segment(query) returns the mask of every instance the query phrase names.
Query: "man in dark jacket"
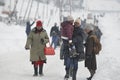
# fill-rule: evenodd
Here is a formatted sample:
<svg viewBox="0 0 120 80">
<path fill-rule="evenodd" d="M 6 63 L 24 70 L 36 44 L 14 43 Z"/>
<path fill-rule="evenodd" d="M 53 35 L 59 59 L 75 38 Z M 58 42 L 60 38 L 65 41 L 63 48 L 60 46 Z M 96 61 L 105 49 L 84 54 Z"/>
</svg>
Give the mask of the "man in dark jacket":
<svg viewBox="0 0 120 80">
<path fill-rule="evenodd" d="M 91 36 L 91 35 L 95 35 L 93 29 L 95 28 L 91 25 L 93 24 L 86 24 L 85 28 L 85 32 L 89 35 L 88 36 L 86 40 L 85 47 L 86 47 L 85 54 L 85 67 L 87 67 L 90 73 L 90 77 L 88 78 L 87 79 L 87 80 L 91 80 L 94 75 L 97 68 L 96 60 L 96 56 L 94 52 L 93 54 L 93 47 L 94 43 L 93 45 L 94 41 L 94 40 Z"/>
<path fill-rule="evenodd" d="M 65 53 L 63 53 L 64 57 L 64 63 L 66 72 L 65 77 L 65 78 L 69 78 L 69 73 L 70 65 L 70 61 L 69 50 L 69 46 L 72 42 L 73 28 L 74 30 L 73 25 L 73 21 L 74 21 L 72 17 L 73 16 L 68 16 L 66 22 L 65 20 L 62 24 L 61 22 L 61 28 L 62 26 L 61 31 L 61 38 L 63 42 L 64 46 L 63 52 Z"/>
<path fill-rule="evenodd" d="M 98 26 L 94 26 L 94 30 L 95 34 L 97 37 L 100 42 L 101 37 L 103 34 Z"/>
<path fill-rule="evenodd" d="M 54 48 L 55 50 L 57 46 L 59 41 L 59 32 L 60 32 L 58 28 L 57 23 L 55 23 L 55 25 L 51 28 L 50 35 L 52 38 L 51 47 L 54 43 Z"/>
<path fill-rule="evenodd" d="M 31 30 L 31 26 L 36 22 L 34 20 L 32 23 L 31 25 L 29 19 L 26 23 L 26 35 L 28 36 Z"/>
<path fill-rule="evenodd" d="M 72 70 L 72 80 L 76 80 L 76 76 L 78 68 L 78 61 L 80 60 L 84 60 L 84 44 L 83 46 L 84 36 L 85 34 L 82 28 L 81 27 L 81 20 L 79 18 L 75 20 L 74 25 L 74 29 L 72 39 L 73 46 L 75 46 L 76 53 L 71 53 L 74 55 L 70 57 L 71 62 L 71 66 L 69 66 L 73 68 L 71 68 Z"/>
</svg>

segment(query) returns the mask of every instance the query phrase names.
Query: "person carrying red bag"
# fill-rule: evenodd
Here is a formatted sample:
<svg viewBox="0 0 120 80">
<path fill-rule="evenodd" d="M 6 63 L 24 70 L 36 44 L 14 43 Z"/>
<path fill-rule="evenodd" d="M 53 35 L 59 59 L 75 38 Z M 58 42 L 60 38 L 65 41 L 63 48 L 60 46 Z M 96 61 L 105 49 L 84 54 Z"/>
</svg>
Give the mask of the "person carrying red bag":
<svg viewBox="0 0 120 80">
<path fill-rule="evenodd" d="M 28 37 L 27 36 L 26 46 L 25 44 L 25 49 L 28 50 L 30 49 L 30 60 L 32 63 L 34 68 L 34 72 L 33 76 L 38 76 L 38 66 L 39 68 L 39 75 L 42 76 L 43 74 L 43 64 L 46 63 L 46 57 L 44 53 L 44 49 L 46 45 L 47 42 L 48 44 L 49 40 L 47 33 L 45 29 L 43 29 L 42 24 L 42 23 L 39 19 L 36 23 L 36 27 L 33 28 L 30 33 Z"/>
</svg>

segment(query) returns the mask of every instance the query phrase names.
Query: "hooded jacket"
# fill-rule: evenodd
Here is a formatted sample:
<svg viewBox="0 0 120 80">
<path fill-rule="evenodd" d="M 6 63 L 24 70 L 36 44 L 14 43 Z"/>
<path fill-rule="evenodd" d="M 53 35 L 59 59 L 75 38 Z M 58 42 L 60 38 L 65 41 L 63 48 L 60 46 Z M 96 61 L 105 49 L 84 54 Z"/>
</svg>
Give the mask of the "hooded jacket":
<svg viewBox="0 0 120 80">
<path fill-rule="evenodd" d="M 61 38 L 67 40 L 72 40 L 73 31 L 74 29 L 72 23 L 68 21 L 64 21 L 66 22 L 61 23 L 62 28 L 61 29 Z"/>
</svg>

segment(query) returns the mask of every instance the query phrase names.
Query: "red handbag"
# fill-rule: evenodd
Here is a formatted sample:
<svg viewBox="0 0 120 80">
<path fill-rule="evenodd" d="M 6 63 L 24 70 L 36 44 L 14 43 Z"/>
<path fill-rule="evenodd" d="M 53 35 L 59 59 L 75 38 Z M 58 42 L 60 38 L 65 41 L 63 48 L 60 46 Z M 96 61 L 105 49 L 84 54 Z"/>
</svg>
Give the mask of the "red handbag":
<svg viewBox="0 0 120 80">
<path fill-rule="evenodd" d="M 44 54 L 47 55 L 55 55 L 55 51 L 53 47 L 51 46 L 47 47 L 47 45 L 44 49 Z"/>
</svg>

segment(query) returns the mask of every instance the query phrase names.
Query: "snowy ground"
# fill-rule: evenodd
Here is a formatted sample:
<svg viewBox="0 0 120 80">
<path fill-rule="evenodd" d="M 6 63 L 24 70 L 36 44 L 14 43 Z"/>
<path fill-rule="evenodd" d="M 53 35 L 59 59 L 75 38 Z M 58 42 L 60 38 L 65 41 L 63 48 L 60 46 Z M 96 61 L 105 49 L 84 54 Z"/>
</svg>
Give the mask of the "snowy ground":
<svg viewBox="0 0 120 80">
<path fill-rule="evenodd" d="M 65 74 L 63 63 L 64 62 L 59 59 L 59 52 L 60 48 L 58 47 L 56 50 L 56 55 L 54 56 L 47 56 L 47 64 L 45 64 L 44 69 L 44 75 L 46 76 L 40 77 L 33 77 L 33 68 L 29 60 L 29 51 L 26 51 L 24 48 L 26 41 L 25 27 L 24 26 L 12 25 L 7 25 L 3 23 L 0 22 L 0 51 L 1 49 L 0 56 L 0 80 L 63 80 L 63 78 Z M 102 44 L 103 48 L 100 54 L 100 55 L 97 56 L 97 60 L 98 68 L 93 80 L 120 80 L 120 59 L 119 55 L 120 57 L 119 51 L 120 53 L 120 35 L 119 37 L 120 33 L 120 13 L 119 15 L 115 15 L 111 14 L 112 15 L 107 15 L 103 18 L 100 18 L 100 22 L 99 24 L 101 29 L 103 33 L 102 40 Z M 57 9 L 52 7 L 48 7 L 50 13 L 50 10 L 54 12 L 53 13 L 51 17 L 47 17 L 46 16 L 47 14 L 44 15 L 45 17 L 41 17 L 42 20 L 43 18 L 45 28 L 49 34 L 49 32 L 51 27 L 54 23 L 55 22 L 59 23 L 59 18 L 58 11 Z M 79 67 L 77 75 L 77 80 L 86 80 L 86 77 L 90 76 L 88 71 L 84 66 L 84 62 L 79 62 Z M 104 0 L 98 2 L 92 2 L 96 0 L 92 0 L 92 1 L 90 5 L 95 8 L 97 4 L 93 6 L 92 4 L 96 3 L 100 3 L 102 6 L 99 8 L 101 9 L 105 8 L 104 5 L 102 4 Z M 120 8 L 118 4 L 116 3 L 111 2 L 109 5 L 110 5 L 110 8 L 107 4 L 109 10 L 114 4 Z M 18 8 L 20 8 L 22 2 L 19 0 L 19 4 Z M 76 17 L 79 14 L 75 14 L 72 16 Z M 21 14 L 21 15 L 25 13 L 24 9 Z M 43 6 L 43 5 L 41 5 L 42 8 L 39 8 L 43 10 Z M 33 11 L 31 12 L 35 12 L 36 11 L 32 9 Z M 50 21 L 49 23 L 49 27 L 48 25 L 48 21 Z M 35 10 L 36 8 L 35 7 L 37 6 L 34 6 Z M 50 16 L 50 14 L 48 14 L 48 16 Z M 24 8 L 26 8 L 25 5 Z M 39 13 L 42 14 L 42 13 L 43 12 Z"/>
<path fill-rule="evenodd" d="M 25 51 L 24 47 L 26 40 L 25 27 L 16 25 L 7 25 L 3 23 L 0 23 L 0 48 L 1 52 L 0 53 L 0 80 L 63 80 L 63 78 L 65 73 L 63 63 L 64 62 L 59 59 L 59 48 L 56 49 L 56 55 L 54 56 L 47 56 L 47 64 L 45 64 L 44 69 L 44 76 L 42 77 L 33 77 L 33 68 L 30 62 L 29 61 L 29 51 Z M 103 18 L 100 18 L 100 27 L 103 33 L 102 39 L 101 43 L 102 41 L 103 48 L 101 52 L 97 57 L 98 68 L 93 80 L 119 80 L 120 78 L 120 64 L 119 66 L 120 60 L 120 53 L 119 55 L 120 49 L 120 35 L 120 29 L 119 24 L 120 26 L 120 20 L 114 16 L 108 15 Z M 79 67 L 77 76 L 77 80 L 86 80 L 86 77 L 90 76 L 88 71 L 84 66 L 84 62 L 79 62 Z M 71 78 L 69 79 L 71 80 Z M 48 29 L 49 31 L 49 28 Z"/>
</svg>

